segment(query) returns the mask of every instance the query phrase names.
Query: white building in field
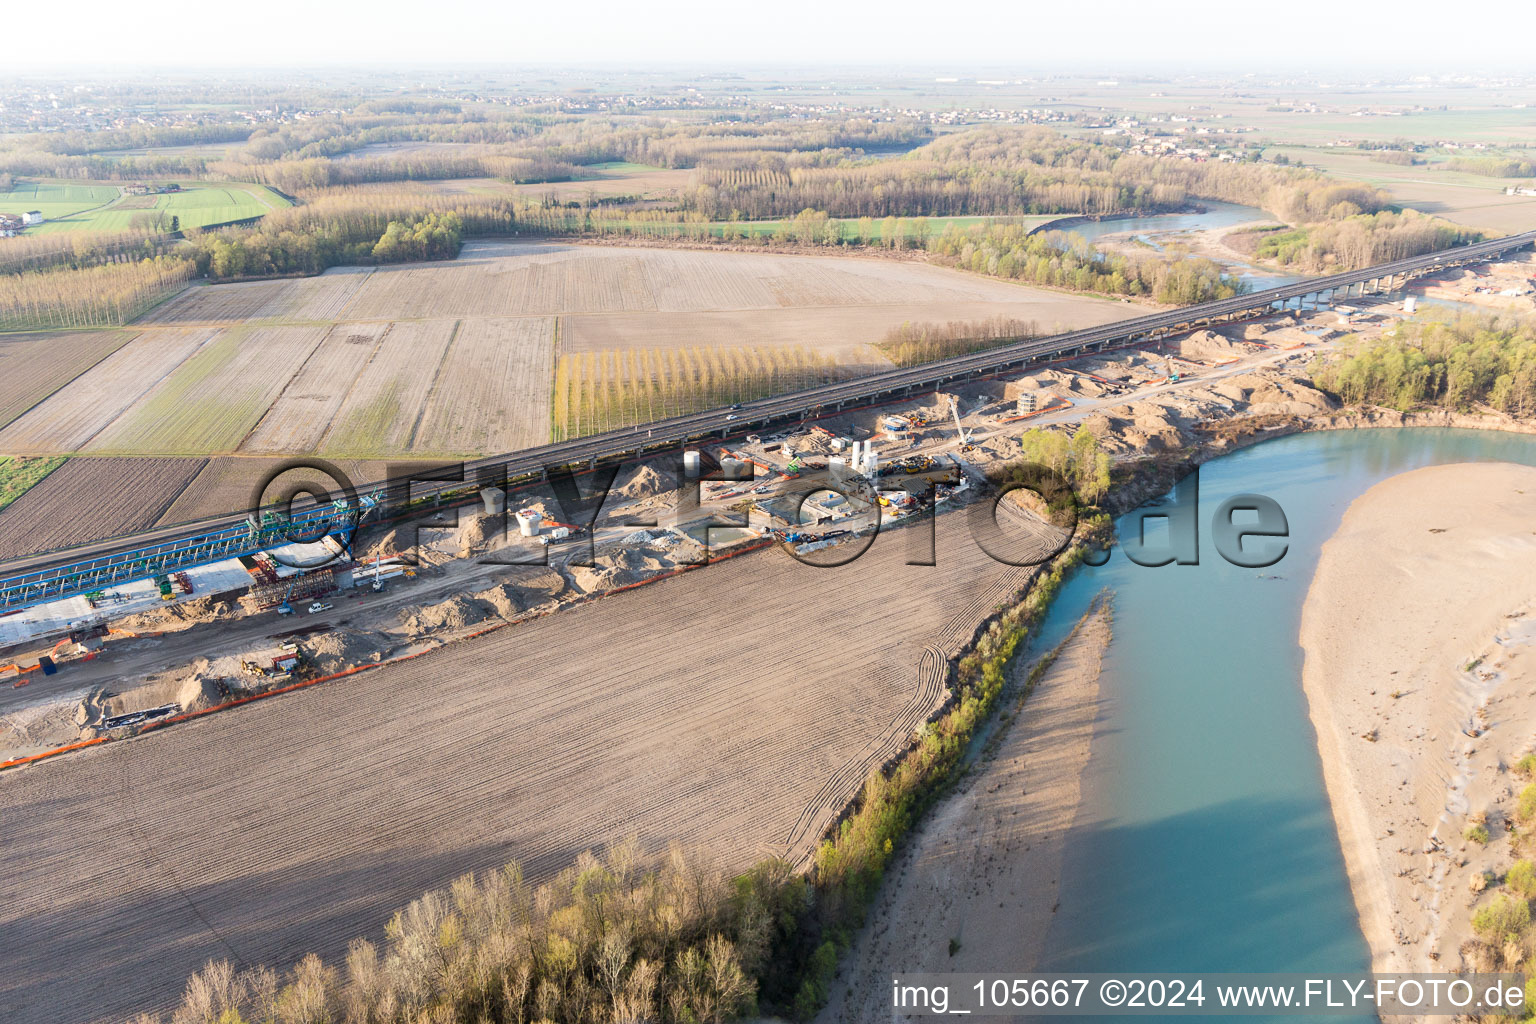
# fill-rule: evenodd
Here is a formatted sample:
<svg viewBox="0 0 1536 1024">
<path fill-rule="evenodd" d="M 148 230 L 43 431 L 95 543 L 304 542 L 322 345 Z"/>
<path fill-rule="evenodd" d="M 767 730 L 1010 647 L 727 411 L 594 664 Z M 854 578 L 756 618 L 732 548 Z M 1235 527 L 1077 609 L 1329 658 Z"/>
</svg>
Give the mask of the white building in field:
<svg viewBox="0 0 1536 1024">
<path fill-rule="evenodd" d="M 41 211 L 30 211 L 22 215 L 22 221 L 25 226 L 33 226 L 43 223 L 45 219 Z"/>
</svg>

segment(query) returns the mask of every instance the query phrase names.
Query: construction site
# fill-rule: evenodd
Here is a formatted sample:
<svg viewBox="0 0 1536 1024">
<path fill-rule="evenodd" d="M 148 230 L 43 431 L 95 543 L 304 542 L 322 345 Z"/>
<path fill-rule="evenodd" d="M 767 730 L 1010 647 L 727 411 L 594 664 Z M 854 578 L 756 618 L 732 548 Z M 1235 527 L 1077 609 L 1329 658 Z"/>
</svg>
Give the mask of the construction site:
<svg viewBox="0 0 1536 1024">
<path fill-rule="evenodd" d="M 1327 402 L 1295 378 L 1295 370 L 1338 337 L 1378 335 L 1405 314 L 1403 301 L 1289 313 L 1158 343 L 1044 365 L 1031 373 L 976 380 L 900 402 L 824 415 L 766 433 L 748 433 L 622 466 L 598 510 L 566 511 L 549 485 L 433 491 L 431 501 L 363 520 L 351 542 L 334 536 L 196 564 L 186 569 L 24 608 L 0 617 L 0 649 L 9 653 L 5 675 L 29 704 L 84 700 L 94 679 L 122 678 L 131 667 L 171 673 L 211 647 L 206 676 L 213 692 L 242 693 L 347 669 L 350 655 L 304 654 L 317 637 L 355 631 L 372 639 L 339 645 L 370 663 L 433 646 L 489 620 L 515 619 L 774 543 L 809 563 L 847 557 L 835 550 L 970 500 L 969 492 L 992 468 L 1020 458 L 1025 431 L 1092 431 L 1100 448 L 1116 459 L 1135 459 L 1188 446 L 1205 426 L 1256 411 L 1304 417 L 1326 411 Z M 403 606 L 431 606 L 431 592 L 465 594 L 482 582 L 488 589 L 509 566 L 535 566 L 558 585 L 540 584 L 538 600 L 520 600 L 504 614 L 464 597 L 465 608 L 392 620 Z M 96 715 L 73 714 L 64 728 L 22 727 L 13 715 L 0 733 L 0 761 L 100 736 Z M 299 655 L 280 673 L 229 670 L 251 660 L 239 648 L 246 633 L 262 642 L 293 632 Z M 114 628 L 93 644 L 68 643 L 70 636 Z M 123 686 L 117 708 L 135 703 Z M 226 677 L 208 676 L 222 664 Z"/>
<path fill-rule="evenodd" d="M 390 911 L 441 879 L 519 859 L 533 877 L 556 871 L 582 850 L 628 835 L 655 851 L 671 840 L 749 862 L 769 853 L 802 864 L 873 768 L 896 756 L 949 698 L 946 668 L 1038 569 L 994 561 L 951 508 L 973 505 L 991 472 L 1024 454 L 1026 432 L 1092 432 L 1100 449 L 1122 464 L 1195 447 L 1223 450 L 1222 425 L 1261 418 L 1319 425 L 1334 406 L 1304 380 L 1305 363 L 1343 337 L 1378 337 L 1411 313 L 1383 297 L 1270 317 L 836 413 L 623 465 L 597 509 L 567 510 L 550 485 L 442 488 L 408 508 L 365 516 L 346 537 L 289 544 L 0 616 L 8 688 L 0 689 L 0 762 L 26 768 L 0 789 L 5 845 L 18 856 L 0 918 L 21 954 L 8 996 L 23 1020 L 108 1020 L 163 1001 L 213 953 L 207 929 L 220 935 L 220 949 L 253 963 L 282 963 L 301 942 L 332 960 L 353 936 L 373 933 Z M 1017 549 L 1044 559 L 1066 536 L 1040 505 L 1007 501 L 996 518 Z M 125 876 L 123 836 L 160 866 Z"/>
</svg>

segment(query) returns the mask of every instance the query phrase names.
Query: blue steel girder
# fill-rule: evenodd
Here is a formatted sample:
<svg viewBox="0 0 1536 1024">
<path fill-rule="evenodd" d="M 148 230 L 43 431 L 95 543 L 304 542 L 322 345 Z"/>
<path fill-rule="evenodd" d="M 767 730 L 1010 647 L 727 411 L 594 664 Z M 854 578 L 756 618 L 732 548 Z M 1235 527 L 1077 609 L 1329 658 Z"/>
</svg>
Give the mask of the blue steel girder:
<svg viewBox="0 0 1536 1024">
<path fill-rule="evenodd" d="M 244 555 L 250 555 L 276 543 L 284 542 L 293 533 L 316 536 L 342 534 L 349 537 L 361 517 L 353 510 L 328 506 L 285 517 L 264 515 L 260 528 L 254 530 L 246 523 L 223 527 L 206 534 L 169 540 L 0 579 L 0 610 L 11 610 L 99 590 Z M 366 501 L 363 516 L 375 502 Z"/>
</svg>

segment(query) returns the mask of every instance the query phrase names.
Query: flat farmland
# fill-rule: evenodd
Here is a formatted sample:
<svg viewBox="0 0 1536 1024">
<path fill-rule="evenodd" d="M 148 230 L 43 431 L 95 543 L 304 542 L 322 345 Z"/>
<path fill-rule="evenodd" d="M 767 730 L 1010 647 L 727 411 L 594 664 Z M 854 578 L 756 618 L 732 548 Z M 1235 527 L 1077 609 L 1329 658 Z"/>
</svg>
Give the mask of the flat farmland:
<svg viewBox="0 0 1536 1024">
<path fill-rule="evenodd" d="M 203 459 L 110 459 L 83 457 L 70 459 L 0 512 L 0 559 L 8 559 L 57 548 L 131 533 L 154 525 L 203 467 Z"/>
<path fill-rule="evenodd" d="M 92 452 L 126 454 L 148 452 L 172 454 L 211 454 L 235 450 L 322 341 L 326 327 L 230 328 L 202 347 L 156 387 L 129 408 L 86 446 Z"/>
<path fill-rule="evenodd" d="M 245 511 L 252 506 L 256 488 L 265 482 L 270 473 L 291 463 L 291 458 L 239 456 L 223 456 L 209 459 L 154 524 L 158 526 L 178 524 L 213 516 Z M 362 486 L 409 474 L 414 469 L 420 473 L 443 464 L 439 462 L 404 459 L 394 460 L 361 460 L 337 459 L 329 460 L 361 493 Z M 281 480 L 285 484 L 309 478 L 327 489 L 337 487 L 337 482 L 323 478 L 319 473 L 295 471 L 292 475 L 285 473 Z"/>
<path fill-rule="evenodd" d="M 832 357 L 844 365 L 890 364 L 870 346 L 883 340 L 889 331 L 905 323 L 972 321 L 1001 316 L 1036 322 L 1043 333 L 1110 322 L 1126 315 L 1125 307 L 1108 303 L 1095 307 L 1083 307 L 1076 298 L 1041 292 L 1032 300 L 1016 302 L 946 302 L 880 305 L 865 307 L 806 307 L 764 310 L 682 313 L 570 315 L 562 318 L 561 351 L 566 354 L 634 348 L 666 349 L 705 346 L 805 347 Z"/>
<path fill-rule="evenodd" d="M 152 390 L 217 333 L 207 329 L 147 330 L 37 405 L 0 431 L 0 452 L 7 454 L 54 454 L 78 451 L 131 405 Z M 25 357 L 28 374 L 38 358 L 34 352 Z"/>
<path fill-rule="evenodd" d="M 998 303 L 1019 308 L 1019 315 L 1054 313 L 1057 319 L 1078 317 L 1086 324 L 1125 315 L 1123 305 L 1100 299 L 1044 291 L 928 265 L 875 258 L 787 255 L 559 244 L 482 242 L 466 245 L 463 257 L 454 262 L 379 269 L 369 277 L 343 315 L 350 319 L 397 319 L 402 317 L 570 315 L 588 313 L 680 313 L 820 307 L 920 306 L 929 304 Z"/>
<path fill-rule="evenodd" d="M 0 191 L 0 212 L 18 215 L 31 211 L 38 211 L 50 220 L 79 214 L 87 210 L 105 206 L 117 200 L 122 194 L 117 186 L 105 184 L 81 184 L 24 179 L 14 181 L 9 191 Z"/>
<path fill-rule="evenodd" d="M 167 325 L 188 324 L 228 325 L 285 321 L 326 322 L 340 319 L 341 311 L 372 272 L 372 268 L 336 268 L 315 277 L 196 286 L 150 312 L 138 323 Z"/>
<path fill-rule="evenodd" d="M 0 336 L 0 429 L 10 423 L 57 390 L 123 346 L 136 335 L 132 330 L 40 333 Z"/>
<path fill-rule="evenodd" d="M 392 323 L 378 344 L 373 357 L 354 381 L 321 444 L 322 451 L 351 456 L 402 455 L 412 450 L 412 438 L 423 415 L 432 384 L 458 326 L 458 321 L 438 321 Z M 455 402 L 456 396 L 444 395 L 442 401 Z"/>
<path fill-rule="evenodd" d="M 984 614 L 1025 576 L 980 554 L 958 514 L 939 518 L 937 567 L 908 566 L 906 537 L 883 535 L 864 556 L 841 568 L 811 568 L 771 549 L 519 625 L 396 665 L 0 777 L 0 837 L 11 865 L 0 881 L 0 926 L 12 945 L 0 989 L 9 1024 L 115 1021 L 178 997 L 187 974 L 211 957 L 281 966 L 312 950 L 336 962 L 353 936 L 379 937 L 390 913 L 429 887 L 518 858 L 532 880 L 545 880 L 584 850 L 633 835 L 650 852 L 675 840 L 738 868 L 766 855 L 804 856 L 871 769 L 896 752 L 944 698 L 939 652 L 954 654 Z M 741 616 L 770 593 L 779 598 L 772 615 Z M 542 570 L 510 570 L 510 582 Z"/>
<path fill-rule="evenodd" d="M 901 323 L 1012 317 L 1051 332 L 1109 322 L 1129 313 L 1124 303 L 1035 289 L 915 262 L 870 258 L 516 242 L 474 242 L 457 261 L 336 270 L 313 278 L 198 286 L 187 290 L 134 325 L 138 335 L 85 369 L 93 355 L 115 344 L 109 333 L 43 346 L 0 342 L 2 411 L 13 419 L 0 427 L 0 456 L 77 454 L 159 456 L 314 454 L 340 458 L 441 457 L 495 454 L 549 440 L 555 321 L 559 320 L 562 352 L 577 353 L 702 346 L 793 346 L 866 370 L 888 364 L 871 346 Z"/>
<path fill-rule="evenodd" d="M 454 455 L 511 451 L 548 442 L 550 419 L 550 386 L 554 362 L 554 318 L 520 318 L 467 320 L 462 322 L 432 385 L 430 396 L 411 446 L 411 450 Z"/>
<path fill-rule="evenodd" d="M 588 164 L 584 171 L 591 175 L 577 180 L 539 183 L 514 183 L 491 178 L 441 179 L 416 183 L 420 187 L 442 195 L 509 195 L 540 200 L 552 193 L 560 202 L 584 199 L 590 195 L 598 198 L 635 197 L 644 200 L 670 199 L 692 183 L 694 172 L 690 169 L 668 169 L 630 163 Z M 396 182 L 374 186 L 382 191 L 397 188 Z M 401 150 L 419 148 L 415 146 L 399 146 Z M 362 155 L 369 153 L 370 147 L 358 153 Z"/>
<path fill-rule="evenodd" d="M 202 227 L 263 216 L 271 210 L 291 206 L 289 201 L 266 187 L 258 184 L 240 183 L 217 184 L 189 183 L 177 192 L 144 196 L 117 196 L 117 188 L 109 186 L 59 186 L 99 194 L 108 189 L 112 194 L 105 204 L 51 218 L 28 233 L 50 233 L 68 231 L 125 231 L 133 228 L 136 218 L 146 214 L 161 214 L 167 223 L 174 215 L 182 229 Z"/>
<path fill-rule="evenodd" d="M 372 359 L 389 325 L 380 323 L 337 324 L 293 376 L 240 448 L 248 452 L 307 452 L 316 450 L 355 380 Z"/>
</svg>

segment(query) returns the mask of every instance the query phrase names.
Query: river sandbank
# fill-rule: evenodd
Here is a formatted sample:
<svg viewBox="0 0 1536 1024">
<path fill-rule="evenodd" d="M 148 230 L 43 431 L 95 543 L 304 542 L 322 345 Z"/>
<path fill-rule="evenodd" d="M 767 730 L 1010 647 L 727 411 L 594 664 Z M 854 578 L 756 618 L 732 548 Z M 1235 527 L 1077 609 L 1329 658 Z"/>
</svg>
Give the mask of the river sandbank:
<svg viewBox="0 0 1536 1024">
<path fill-rule="evenodd" d="M 1109 605 L 1100 601 L 1061 646 L 1022 704 L 1010 706 L 983 754 L 957 790 L 931 812 L 887 872 L 889 879 L 845 963 L 828 1005 L 816 1020 L 825 1024 L 893 1019 L 889 990 L 893 972 L 1028 972 L 1038 968 L 1050 925 L 1059 908 L 1061 870 L 1067 835 L 1077 816 L 1094 727 L 1100 711 L 1100 664 L 1111 633 Z M 1015 664 L 1021 694 L 1029 664 Z"/>
<path fill-rule="evenodd" d="M 1376 971 L 1457 971 L 1485 871 L 1501 876 L 1513 859 L 1503 825 L 1507 806 L 1525 782 L 1509 770 L 1536 737 L 1536 619 L 1536 469 L 1503 463 L 1436 465 L 1382 481 L 1351 504 L 1334 536 L 1324 545 L 1302 615 L 1303 681 L 1355 901 Z M 1485 844 L 1466 835 L 1482 823 L 1491 837 Z"/>
</svg>

